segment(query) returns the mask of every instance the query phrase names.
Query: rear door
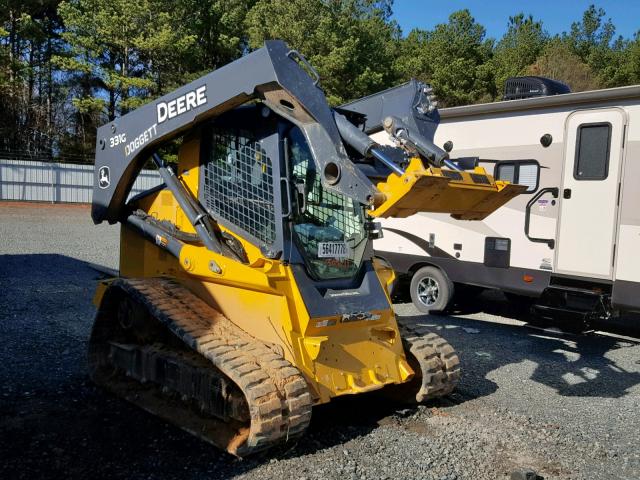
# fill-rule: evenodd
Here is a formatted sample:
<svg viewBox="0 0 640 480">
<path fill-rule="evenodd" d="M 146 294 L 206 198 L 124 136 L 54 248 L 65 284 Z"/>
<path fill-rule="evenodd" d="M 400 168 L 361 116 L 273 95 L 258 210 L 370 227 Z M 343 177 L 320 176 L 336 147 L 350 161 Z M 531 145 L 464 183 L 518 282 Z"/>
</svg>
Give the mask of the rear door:
<svg viewBox="0 0 640 480">
<path fill-rule="evenodd" d="M 614 247 L 618 210 L 618 195 L 626 117 L 624 110 L 611 108 L 577 111 L 569 116 L 566 123 L 563 180 L 559 196 L 560 208 L 560 217 L 557 234 L 558 244 L 556 251 L 556 271 L 560 273 L 598 278 L 612 278 Z"/>
</svg>

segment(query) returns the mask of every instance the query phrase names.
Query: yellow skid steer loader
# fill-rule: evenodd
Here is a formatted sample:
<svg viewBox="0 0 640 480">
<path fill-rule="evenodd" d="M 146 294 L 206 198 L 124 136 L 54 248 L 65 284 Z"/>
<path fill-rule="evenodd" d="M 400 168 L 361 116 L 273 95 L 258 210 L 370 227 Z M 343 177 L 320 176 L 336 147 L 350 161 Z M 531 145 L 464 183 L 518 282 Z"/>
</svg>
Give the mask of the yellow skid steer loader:
<svg viewBox="0 0 640 480">
<path fill-rule="evenodd" d="M 94 298 L 98 308 L 88 350 L 92 380 L 121 396 L 239 457 L 298 439 L 309 424 L 312 408 L 336 397 L 381 389 L 403 393 L 407 401 L 420 402 L 452 392 L 460 375 L 458 356 L 445 340 L 413 324 L 400 324 L 391 307 L 390 290 L 395 275 L 388 265 L 373 256 L 371 240 L 382 233 L 374 217 L 403 216 L 419 211 L 449 212 L 461 218 L 483 218 L 522 190 L 519 186 L 497 182 L 483 171 L 461 172 L 420 129 L 412 129 L 412 121 L 433 116 L 424 86 L 418 83 L 405 108 L 384 119 L 390 135 L 398 140 L 398 147 L 380 147 L 357 127 L 359 114 L 329 107 L 312 66 L 281 41 L 269 41 L 260 49 L 98 129 L 92 214 L 94 222 L 121 222 L 120 277 L 101 282 Z M 165 183 L 128 200 L 131 187 L 144 163 L 152 159 Z M 177 166 L 169 166 L 157 153 L 162 144 L 182 137 Z"/>
</svg>

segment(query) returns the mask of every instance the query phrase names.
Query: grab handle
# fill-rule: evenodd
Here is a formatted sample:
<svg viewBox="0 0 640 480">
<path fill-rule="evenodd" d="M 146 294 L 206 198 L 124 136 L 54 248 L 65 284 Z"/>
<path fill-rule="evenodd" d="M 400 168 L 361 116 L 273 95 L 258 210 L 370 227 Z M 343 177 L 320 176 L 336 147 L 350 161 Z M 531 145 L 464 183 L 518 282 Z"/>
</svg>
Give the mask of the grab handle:
<svg viewBox="0 0 640 480">
<path fill-rule="evenodd" d="M 296 50 L 291 49 L 287 54 L 287 56 L 302 63 L 308 70 L 310 76 L 314 77 L 314 86 L 318 86 L 320 79 L 320 77 L 318 73 L 308 61 L 305 57 Z"/>
<path fill-rule="evenodd" d="M 529 233 L 531 210 L 532 206 L 536 203 L 539 198 L 546 193 L 551 193 L 554 198 L 558 198 L 559 189 L 556 187 L 548 187 L 540 190 L 527 204 L 525 214 L 525 223 L 524 228 L 525 234 L 528 239 L 533 242 L 542 243 L 546 243 L 550 249 L 554 249 L 555 245 L 555 239 L 546 239 L 531 237 Z"/>
</svg>

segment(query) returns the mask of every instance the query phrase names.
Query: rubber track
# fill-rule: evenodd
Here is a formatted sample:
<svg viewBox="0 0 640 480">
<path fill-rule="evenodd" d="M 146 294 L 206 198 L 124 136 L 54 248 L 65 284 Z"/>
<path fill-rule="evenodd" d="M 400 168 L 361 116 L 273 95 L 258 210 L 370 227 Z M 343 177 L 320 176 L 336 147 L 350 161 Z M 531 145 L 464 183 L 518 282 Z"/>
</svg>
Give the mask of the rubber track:
<svg viewBox="0 0 640 480">
<path fill-rule="evenodd" d="M 404 346 L 406 351 L 411 353 L 419 363 L 422 373 L 422 383 L 416 394 L 416 401 L 420 402 L 444 396 L 452 392 L 455 388 L 461 376 L 460 361 L 452 346 L 444 339 L 423 326 L 416 324 L 410 320 L 398 317 L 397 320 Z"/>
<path fill-rule="evenodd" d="M 286 360 L 265 345 L 236 326 L 228 319 L 184 287 L 170 279 L 153 278 L 149 279 L 119 279 L 113 282 L 110 288 L 120 288 L 147 307 L 151 314 L 190 347 L 201 354 L 240 388 L 246 399 L 251 419 L 249 430 L 244 432 L 225 448 L 234 455 L 244 456 L 264 450 L 301 436 L 308 426 L 311 416 L 312 401 L 306 382 L 298 370 Z"/>
</svg>

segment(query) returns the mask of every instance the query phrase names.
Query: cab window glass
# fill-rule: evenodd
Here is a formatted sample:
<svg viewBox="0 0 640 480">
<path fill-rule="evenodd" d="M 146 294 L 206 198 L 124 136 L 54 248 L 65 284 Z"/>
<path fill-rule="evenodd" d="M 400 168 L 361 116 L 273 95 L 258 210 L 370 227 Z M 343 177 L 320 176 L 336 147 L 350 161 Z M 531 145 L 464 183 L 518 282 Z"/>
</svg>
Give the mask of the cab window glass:
<svg viewBox="0 0 640 480">
<path fill-rule="evenodd" d="M 297 193 L 293 216 L 293 227 L 294 239 L 304 259 L 308 270 L 312 277 L 322 280 L 341 278 L 351 278 L 360 268 L 367 243 L 367 237 L 364 227 L 364 215 L 363 208 L 353 200 L 323 186 L 312 155 L 303 133 L 298 127 L 294 127 L 289 135 L 288 141 L 293 183 Z"/>
</svg>

